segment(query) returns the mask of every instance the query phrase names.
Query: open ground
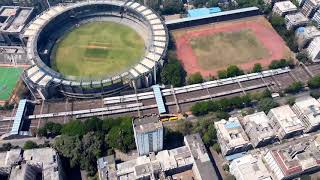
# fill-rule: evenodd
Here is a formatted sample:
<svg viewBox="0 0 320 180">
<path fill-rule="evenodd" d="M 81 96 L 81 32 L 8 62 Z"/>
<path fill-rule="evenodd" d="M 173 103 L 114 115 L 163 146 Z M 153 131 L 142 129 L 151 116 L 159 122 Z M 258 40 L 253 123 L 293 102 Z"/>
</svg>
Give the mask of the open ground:
<svg viewBox="0 0 320 180">
<path fill-rule="evenodd" d="M 260 63 L 265 67 L 273 60 L 291 57 L 291 52 L 283 40 L 276 32 L 268 21 L 262 16 L 256 16 L 232 21 L 228 21 L 189 28 L 176 30 L 172 32 L 176 45 L 178 58 L 182 63 L 188 74 L 199 72 L 204 76 L 216 75 L 219 70 L 225 69 L 228 65 L 233 64 L 240 66 L 243 70 L 250 70 L 255 63 Z"/>
<path fill-rule="evenodd" d="M 52 62 L 52 68 L 65 75 L 88 77 L 101 77 L 112 76 L 118 74 L 139 62 L 144 52 L 144 41 L 136 31 L 122 24 L 111 22 L 91 22 L 79 26 L 61 38 L 54 48 L 54 59 Z"/>
<path fill-rule="evenodd" d="M 5 101 L 9 99 L 18 81 L 23 70 L 23 68 L 15 67 L 1 67 L 0 65 L 0 101 Z"/>
</svg>

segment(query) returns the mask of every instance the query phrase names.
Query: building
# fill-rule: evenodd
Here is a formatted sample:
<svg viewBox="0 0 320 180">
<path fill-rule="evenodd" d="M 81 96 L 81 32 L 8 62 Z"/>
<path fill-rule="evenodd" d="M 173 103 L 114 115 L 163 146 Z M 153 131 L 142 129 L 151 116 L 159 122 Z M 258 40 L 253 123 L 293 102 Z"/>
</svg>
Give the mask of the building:
<svg viewBox="0 0 320 180">
<path fill-rule="evenodd" d="M 315 144 L 314 139 L 310 140 L 312 141 L 306 142 L 302 142 L 298 144 L 294 144 L 290 143 L 284 146 L 278 146 L 278 148 L 274 148 L 268 151 L 263 158 L 267 166 L 272 173 L 276 180 L 288 179 L 292 179 L 300 176 L 305 173 L 319 171 L 320 169 L 320 152 L 318 148 Z"/>
<path fill-rule="evenodd" d="M 260 147 L 268 144 L 274 141 L 276 136 L 276 134 L 274 130 L 271 125 L 271 121 L 270 120 L 264 112 L 259 112 L 249 115 L 245 116 L 241 122 L 245 131 L 247 134 L 251 142 L 254 147 Z"/>
<path fill-rule="evenodd" d="M 318 28 L 320 28 L 320 8 L 318 11 L 317 10 L 315 14 L 312 18 L 312 21 L 316 23 Z"/>
<path fill-rule="evenodd" d="M 188 17 L 198 17 L 205 16 L 215 13 L 221 12 L 221 9 L 218 7 L 212 7 L 210 8 L 202 8 L 192 9 L 188 10 Z"/>
<path fill-rule="evenodd" d="M 141 118 L 133 121 L 133 126 L 136 145 L 139 155 L 146 155 L 150 153 L 151 152 L 155 152 L 159 151 L 163 149 L 163 127 L 162 123 L 157 116 L 150 116 L 148 117 Z"/>
<path fill-rule="evenodd" d="M 9 176 L 11 169 L 11 167 L 17 164 L 17 162 L 19 162 L 21 161 L 21 157 L 22 151 L 21 149 L 12 149 L 9 151 L 5 152 L 1 152 L 0 155 L 0 178 L 1 180 L 1 176 Z"/>
<path fill-rule="evenodd" d="M 320 7 L 320 0 L 305 0 L 304 4 L 301 9 L 301 13 L 307 17 L 310 17 L 311 18 L 319 7 Z"/>
<path fill-rule="evenodd" d="M 250 154 L 237 159 L 233 160 L 230 165 L 230 173 L 235 176 L 236 180 L 272 180 L 271 175 L 260 157 L 254 156 Z"/>
<path fill-rule="evenodd" d="M 296 30 L 295 34 L 297 41 L 298 47 L 300 50 L 305 48 L 315 37 L 319 37 L 320 35 L 320 31 L 314 26 L 308 26 L 306 27 L 300 27 Z"/>
<path fill-rule="evenodd" d="M 276 2 L 273 7 L 273 13 L 280 16 L 284 16 L 288 14 L 293 13 L 297 11 L 297 7 L 290 1 L 279 1 L 281 2 Z"/>
<path fill-rule="evenodd" d="M 304 127 L 303 123 L 301 121 L 288 105 L 284 105 L 276 108 L 271 109 L 268 114 L 268 116 L 271 121 L 271 125 L 274 129 L 280 139 L 284 139 L 292 137 L 303 133 Z"/>
<path fill-rule="evenodd" d="M 228 121 L 224 120 L 224 119 L 217 122 L 215 122 L 215 127 L 217 131 L 217 135 L 218 141 L 220 145 L 222 154 L 225 156 L 245 151 L 251 148 L 252 146 L 239 121 L 237 117 L 233 117 L 228 119 Z"/>
<path fill-rule="evenodd" d="M 317 37 L 313 39 L 307 48 L 307 51 L 309 55 L 309 57 L 311 60 L 311 61 L 315 62 L 319 62 L 320 60 L 320 37 Z"/>
<path fill-rule="evenodd" d="M 117 164 L 113 155 L 101 158 L 97 161 L 99 177 L 100 180 L 112 180 L 121 179 L 125 180 L 144 179 L 168 179 L 179 176 L 180 179 L 212 180 L 217 180 L 218 177 L 199 134 L 184 136 L 184 141 L 185 145 L 175 149 L 159 151 L 158 153 L 150 153 L 149 156 L 139 156 L 138 158 Z"/>
<path fill-rule="evenodd" d="M 313 131 L 319 128 L 320 124 L 320 102 L 316 100 L 316 99 L 309 96 L 310 97 L 305 97 L 297 99 L 295 104 L 292 106 L 292 110 L 296 113 L 299 119 L 303 122 L 305 127 L 305 131 L 308 132 Z"/>
<path fill-rule="evenodd" d="M 308 23 L 309 21 L 310 20 L 301 13 L 299 11 L 298 13 L 290 14 L 286 15 L 285 18 L 285 22 L 287 30 L 290 30 L 295 29 L 302 26 L 306 26 Z"/>
<path fill-rule="evenodd" d="M 0 153 L 0 174 L 5 175 L 11 180 L 34 180 L 38 179 L 51 180 L 64 180 L 64 173 L 60 159 L 58 153 L 54 149 L 50 148 L 42 148 L 40 149 L 32 149 L 23 151 L 20 149 L 13 149 L 4 153 Z"/>
<path fill-rule="evenodd" d="M 0 9 L 0 45 L 9 46 L 18 45 L 22 45 L 22 42 L 20 38 L 21 32 L 22 32 L 24 28 L 33 17 L 33 8 L 29 7 L 9 6 L 2 6 Z"/>
</svg>

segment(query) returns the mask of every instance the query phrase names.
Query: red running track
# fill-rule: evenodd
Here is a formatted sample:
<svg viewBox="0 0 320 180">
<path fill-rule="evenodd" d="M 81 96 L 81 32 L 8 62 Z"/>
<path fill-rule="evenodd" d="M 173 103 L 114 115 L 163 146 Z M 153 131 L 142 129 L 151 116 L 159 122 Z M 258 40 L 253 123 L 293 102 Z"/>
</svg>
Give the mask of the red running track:
<svg viewBox="0 0 320 180">
<path fill-rule="evenodd" d="M 225 32 L 230 32 L 239 31 L 244 29 L 248 29 L 253 31 L 257 38 L 269 52 L 269 56 L 262 59 L 256 59 L 250 60 L 246 63 L 240 64 L 236 64 L 241 68 L 245 70 L 251 69 L 255 63 L 260 63 L 264 67 L 269 65 L 272 60 L 280 59 L 285 57 L 288 48 L 283 40 L 271 26 L 264 17 L 261 23 L 261 19 L 257 19 L 245 21 L 233 21 L 225 23 L 213 24 L 208 25 L 204 27 L 190 30 L 181 30 L 186 32 L 180 36 L 175 38 L 176 42 L 177 54 L 178 58 L 182 63 L 184 67 L 188 74 L 199 72 L 204 76 L 216 75 L 220 69 L 206 70 L 200 67 L 197 62 L 198 60 L 192 48 L 190 43 L 190 39 L 197 37 L 211 35 L 216 33 Z"/>
</svg>

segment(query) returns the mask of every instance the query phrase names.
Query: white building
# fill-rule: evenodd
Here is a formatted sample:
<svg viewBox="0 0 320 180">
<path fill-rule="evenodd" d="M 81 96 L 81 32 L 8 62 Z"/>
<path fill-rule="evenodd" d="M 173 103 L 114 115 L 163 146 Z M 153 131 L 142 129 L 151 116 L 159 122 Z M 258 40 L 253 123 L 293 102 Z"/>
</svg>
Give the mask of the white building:
<svg viewBox="0 0 320 180">
<path fill-rule="evenodd" d="M 316 100 L 316 99 L 309 96 L 310 97 L 304 97 L 296 100 L 296 103 L 292 106 L 292 110 L 297 114 L 299 119 L 303 122 L 305 127 L 305 131 L 308 132 L 312 131 L 316 129 L 320 126 L 320 102 Z"/>
<path fill-rule="evenodd" d="M 319 62 L 320 60 L 320 37 L 317 37 L 313 39 L 307 48 L 307 51 L 309 55 L 309 58 L 314 62 Z"/>
<path fill-rule="evenodd" d="M 173 177 L 177 176 L 181 179 L 212 180 L 217 180 L 219 179 L 210 159 L 202 140 L 199 134 L 184 136 L 184 141 L 185 145 L 174 149 L 160 151 L 156 153 L 150 153 L 148 156 L 144 155 L 131 160 L 119 163 L 116 162 L 114 156 L 110 156 L 99 158 L 97 162 L 99 178 L 101 180 L 120 180 L 163 179 L 178 179 Z M 186 172 L 185 177 L 181 177 L 183 172 Z"/>
<path fill-rule="evenodd" d="M 318 28 L 320 28 L 320 8 L 318 11 L 317 10 L 315 14 L 312 18 L 312 20 L 316 23 Z"/>
<path fill-rule="evenodd" d="M 244 129 L 248 136 L 253 146 L 256 147 L 262 146 L 272 142 L 275 138 L 276 134 L 272 126 L 271 127 L 271 122 L 270 120 L 264 112 L 259 112 L 249 115 L 245 116 L 241 122 L 243 125 Z"/>
<path fill-rule="evenodd" d="M 139 155 L 145 155 L 150 153 L 151 152 L 155 152 L 159 151 L 163 149 L 163 127 L 162 122 L 160 122 L 158 117 L 156 116 L 149 116 L 151 117 L 146 117 L 134 120 L 133 122 L 133 126 L 136 145 Z"/>
<path fill-rule="evenodd" d="M 281 2 L 276 2 L 273 7 L 273 13 L 280 16 L 284 16 L 288 14 L 293 13 L 297 11 L 297 7 L 290 1 L 279 1 Z"/>
<path fill-rule="evenodd" d="M 315 37 L 319 37 L 320 35 L 320 31 L 314 26 L 308 26 L 306 27 L 300 27 L 296 30 L 295 34 L 297 41 L 298 46 L 300 50 L 305 48 Z"/>
<path fill-rule="evenodd" d="M 290 143 L 284 146 L 278 146 L 278 148 L 274 148 L 268 151 L 263 158 L 266 165 L 272 174 L 274 180 L 293 179 L 298 177 L 306 173 L 310 172 L 319 171 L 320 166 L 319 161 L 320 163 L 320 152 L 318 148 L 315 144 L 312 139 L 306 142 L 302 142 L 298 144 L 294 144 Z"/>
<path fill-rule="evenodd" d="M 215 127 L 217 131 L 217 135 L 218 141 L 220 145 L 222 154 L 226 156 L 226 155 L 230 155 L 236 153 L 242 152 L 252 148 L 252 146 L 240 123 L 238 119 L 239 118 L 233 117 L 228 119 L 228 121 L 224 120 L 224 119 L 217 122 L 215 122 Z"/>
<path fill-rule="evenodd" d="M 304 127 L 303 123 L 301 121 L 288 105 L 284 105 L 276 108 L 271 109 L 268 114 L 268 116 L 272 122 L 271 126 L 272 125 L 275 131 L 280 139 L 284 139 L 289 138 L 293 136 L 298 135 L 303 133 Z"/>
<path fill-rule="evenodd" d="M 233 160 L 230 165 L 230 173 L 235 176 L 236 180 L 272 180 L 271 175 L 262 161 L 263 160 L 259 157 L 254 156 L 250 154 L 234 160 Z"/>
<path fill-rule="evenodd" d="M 285 20 L 286 28 L 289 30 L 297 28 L 302 26 L 306 26 L 308 24 L 309 20 L 309 19 L 302 14 L 303 13 L 297 12 L 299 13 L 289 14 L 285 16 Z"/>
<path fill-rule="evenodd" d="M 304 4 L 301 9 L 302 14 L 303 14 L 307 17 L 312 17 L 316 11 L 320 6 L 320 0 L 305 0 Z"/>
</svg>

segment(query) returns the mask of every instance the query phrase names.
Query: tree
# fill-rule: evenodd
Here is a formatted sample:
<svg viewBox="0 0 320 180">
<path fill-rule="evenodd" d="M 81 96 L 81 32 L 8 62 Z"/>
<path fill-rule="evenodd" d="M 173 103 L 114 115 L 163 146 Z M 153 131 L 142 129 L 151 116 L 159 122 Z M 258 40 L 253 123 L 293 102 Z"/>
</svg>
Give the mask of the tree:
<svg viewBox="0 0 320 180">
<path fill-rule="evenodd" d="M 261 72 L 262 71 L 262 67 L 260 63 L 256 63 L 255 65 L 254 63 L 254 66 L 252 70 L 253 73 Z"/>
<path fill-rule="evenodd" d="M 316 76 L 312 78 L 308 81 L 308 87 L 312 89 L 320 88 L 320 76 Z"/>
<path fill-rule="evenodd" d="M 191 111 L 193 115 L 198 116 L 204 115 L 208 113 L 209 112 L 208 105 L 210 105 L 206 102 L 199 102 L 197 103 L 191 107 Z"/>
<path fill-rule="evenodd" d="M 96 164 L 98 158 L 102 156 L 102 151 L 106 148 L 102 147 L 104 146 L 103 138 L 103 134 L 91 132 L 90 132 L 83 136 L 82 141 L 82 147 L 83 151 L 81 155 L 80 164 L 81 169 L 85 169 L 88 173 L 91 176 L 95 175 L 96 171 L 97 171 Z"/>
<path fill-rule="evenodd" d="M 202 83 L 204 80 L 201 74 L 199 73 L 201 72 L 197 72 L 193 74 L 191 74 L 188 78 L 188 84 L 193 84 Z"/>
<path fill-rule="evenodd" d="M 161 82 L 164 84 L 176 86 L 181 86 L 185 84 L 186 74 L 186 73 L 179 61 L 175 59 L 172 59 L 166 64 L 161 72 L 160 77 L 161 75 Z"/>
<path fill-rule="evenodd" d="M 120 126 L 116 126 L 112 127 L 107 135 L 106 134 L 105 140 L 108 145 L 113 148 L 118 149 L 124 152 L 128 152 L 130 150 L 135 148 L 134 138 L 133 133 L 131 122 L 131 119 L 126 117 L 121 119 L 121 123 Z"/>
<path fill-rule="evenodd" d="M 102 119 L 100 119 L 96 117 L 93 117 L 88 119 L 84 122 L 85 130 L 86 132 L 97 131 L 101 131 L 102 129 L 102 124 L 103 124 L 101 120 Z"/>
<path fill-rule="evenodd" d="M 73 120 L 69 122 L 64 125 L 61 131 L 62 133 L 62 134 L 66 135 L 73 136 L 77 135 L 82 136 L 85 134 L 85 125 L 79 120 Z"/>
<path fill-rule="evenodd" d="M 217 113 L 216 111 L 216 118 L 221 119 L 227 119 L 231 116 L 226 112 L 222 111 L 218 111 Z"/>
<path fill-rule="evenodd" d="M 56 136 L 61 134 L 62 126 L 61 124 L 52 122 L 48 122 L 44 127 L 47 131 L 47 133 L 51 134 L 52 136 Z"/>
<path fill-rule="evenodd" d="M 309 56 L 307 52 L 305 51 L 301 51 L 303 52 L 299 52 L 296 56 L 296 57 L 299 61 L 304 63 L 307 62 L 308 62 L 309 58 Z"/>
<path fill-rule="evenodd" d="M 218 75 L 219 79 L 223 79 L 228 77 L 227 72 L 226 70 L 220 70 L 219 72 L 218 70 Z"/>
<path fill-rule="evenodd" d="M 161 11 L 161 14 L 164 15 L 179 14 L 183 12 L 184 11 L 184 7 L 182 1 L 178 0 L 164 0 L 163 3 L 163 7 Z"/>
<path fill-rule="evenodd" d="M 37 135 L 40 137 L 46 137 L 47 135 L 47 129 L 44 127 L 42 127 L 37 130 Z"/>
<path fill-rule="evenodd" d="M 304 86 L 302 82 L 293 82 L 292 84 L 288 86 L 285 90 L 286 93 L 290 93 L 294 94 L 299 92 L 303 90 Z"/>
<path fill-rule="evenodd" d="M 265 99 L 261 99 L 258 103 L 258 110 L 261 111 L 265 111 L 263 112 L 268 113 L 270 109 L 271 109 L 278 106 L 278 103 L 276 102 L 271 98 L 263 98 Z"/>
<path fill-rule="evenodd" d="M 244 74 L 243 70 L 242 70 L 235 65 L 230 65 L 227 69 L 227 76 L 229 77 L 233 77 L 237 76 L 242 75 Z"/>
<path fill-rule="evenodd" d="M 187 121 L 179 121 L 178 125 L 177 126 L 177 131 L 181 132 L 181 134 L 186 135 L 191 134 L 193 129 L 193 124 L 191 122 Z"/>
<path fill-rule="evenodd" d="M 288 105 L 293 106 L 296 100 L 296 98 L 292 96 L 292 97 L 287 98 L 287 104 L 290 104 Z"/>
<path fill-rule="evenodd" d="M 275 29 L 278 30 L 284 27 L 285 27 L 285 19 L 283 17 L 275 15 L 271 16 L 270 22 Z"/>
<path fill-rule="evenodd" d="M 69 136 L 63 135 L 55 139 L 53 147 L 61 154 L 65 157 L 69 159 L 71 168 L 80 165 L 80 160 L 82 156 L 82 148 L 81 141 L 79 137 L 80 136 Z"/>
<path fill-rule="evenodd" d="M 202 138 L 205 145 L 206 144 L 208 146 L 212 146 L 213 144 L 217 142 L 217 133 L 215 128 L 213 124 L 210 124 L 207 129 L 207 131 L 203 134 Z"/>
<path fill-rule="evenodd" d="M 215 143 L 212 148 L 213 148 L 213 151 L 214 149 L 217 153 L 221 153 L 221 148 L 219 144 L 217 143 Z"/>
<path fill-rule="evenodd" d="M 30 140 L 29 140 L 27 141 L 26 141 L 23 147 L 24 150 L 38 148 L 38 147 L 37 143 L 34 142 Z"/>
</svg>

